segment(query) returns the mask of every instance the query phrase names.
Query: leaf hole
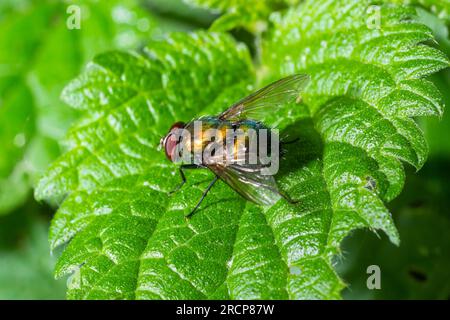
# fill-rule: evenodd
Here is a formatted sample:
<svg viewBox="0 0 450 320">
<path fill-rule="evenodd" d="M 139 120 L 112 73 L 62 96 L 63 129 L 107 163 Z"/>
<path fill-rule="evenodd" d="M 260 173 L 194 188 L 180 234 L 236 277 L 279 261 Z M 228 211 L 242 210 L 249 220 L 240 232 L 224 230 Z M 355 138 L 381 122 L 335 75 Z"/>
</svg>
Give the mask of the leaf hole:
<svg viewBox="0 0 450 320">
<path fill-rule="evenodd" d="M 300 275 L 302 272 L 301 268 L 297 266 L 290 266 L 289 269 L 290 274 L 295 275 Z"/>
<path fill-rule="evenodd" d="M 377 182 L 376 181 L 373 177 L 369 176 L 367 176 L 366 179 L 366 185 L 365 183 L 364 188 L 369 189 L 367 190 L 373 191 L 375 190 L 377 186 Z"/>
<path fill-rule="evenodd" d="M 423 271 L 417 268 L 413 267 L 411 267 L 408 271 L 409 276 L 414 280 L 417 282 L 422 283 L 426 282 L 428 279 L 428 278 L 427 274 Z"/>
</svg>

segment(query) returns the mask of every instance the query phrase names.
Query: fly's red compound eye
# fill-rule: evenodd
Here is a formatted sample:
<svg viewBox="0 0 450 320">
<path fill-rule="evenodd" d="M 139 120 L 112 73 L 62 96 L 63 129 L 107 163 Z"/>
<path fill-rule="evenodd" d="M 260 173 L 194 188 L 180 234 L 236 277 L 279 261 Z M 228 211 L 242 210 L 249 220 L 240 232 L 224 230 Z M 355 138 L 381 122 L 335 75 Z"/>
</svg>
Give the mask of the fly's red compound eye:
<svg viewBox="0 0 450 320">
<path fill-rule="evenodd" d="M 167 158 L 171 161 L 173 161 L 174 153 L 178 142 L 175 134 L 169 133 L 164 142 L 165 153 Z"/>
<path fill-rule="evenodd" d="M 171 126 L 171 127 L 169 131 L 170 132 L 175 129 L 185 128 L 183 127 L 185 127 L 185 123 L 183 122 L 177 122 L 175 123 Z"/>
<path fill-rule="evenodd" d="M 180 136 L 178 132 L 176 131 L 185 127 L 185 123 L 181 122 L 176 122 L 176 123 L 172 125 L 167 135 L 164 139 L 163 144 L 165 151 L 166 156 L 169 160 L 173 162 L 175 157 L 175 152 L 177 145 L 180 141 Z"/>
</svg>

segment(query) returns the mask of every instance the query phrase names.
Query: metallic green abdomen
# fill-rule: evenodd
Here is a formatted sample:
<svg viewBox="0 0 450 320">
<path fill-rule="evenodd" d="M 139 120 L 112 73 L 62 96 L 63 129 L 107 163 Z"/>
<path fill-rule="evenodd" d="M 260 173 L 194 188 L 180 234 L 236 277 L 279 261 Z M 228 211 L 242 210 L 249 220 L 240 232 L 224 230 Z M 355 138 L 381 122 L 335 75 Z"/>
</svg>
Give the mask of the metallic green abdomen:
<svg viewBox="0 0 450 320">
<path fill-rule="evenodd" d="M 189 150 L 192 159 L 197 158 L 197 162 L 200 162 L 199 158 L 199 154 L 203 155 L 207 154 L 212 156 L 213 161 L 219 161 L 221 156 L 217 152 L 219 144 L 224 148 L 221 151 L 234 159 L 238 159 L 248 161 L 249 156 L 258 156 L 263 146 L 265 155 L 270 155 L 272 150 L 271 147 L 271 142 L 273 138 L 273 131 L 262 123 L 257 121 L 247 119 L 238 122 L 222 121 L 215 117 L 207 116 L 193 120 L 184 127 L 190 134 L 190 139 L 186 139 L 185 144 L 185 150 Z M 205 160 L 202 158 L 201 163 L 205 164 Z M 215 150 L 213 150 L 213 144 L 215 144 Z"/>
</svg>

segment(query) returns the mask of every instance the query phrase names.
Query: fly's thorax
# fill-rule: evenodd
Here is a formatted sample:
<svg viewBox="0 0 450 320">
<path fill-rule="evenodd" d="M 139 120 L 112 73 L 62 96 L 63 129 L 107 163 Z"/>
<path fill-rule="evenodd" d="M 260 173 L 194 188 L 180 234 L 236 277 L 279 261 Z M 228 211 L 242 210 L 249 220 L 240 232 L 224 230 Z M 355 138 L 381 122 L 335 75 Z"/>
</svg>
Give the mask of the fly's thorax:
<svg viewBox="0 0 450 320">
<path fill-rule="evenodd" d="M 173 139 L 176 139 L 177 143 L 176 149 L 174 152 L 175 156 L 172 162 L 187 164 L 203 164 L 202 155 L 205 149 L 215 138 L 211 139 L 217 132 L 223 130 L 220 128 L 224 125 L 216 118 L 212 117 L 203 117 L 193 120 L 188 123 L 181 129 L 177 130 Z"/>
</svg>

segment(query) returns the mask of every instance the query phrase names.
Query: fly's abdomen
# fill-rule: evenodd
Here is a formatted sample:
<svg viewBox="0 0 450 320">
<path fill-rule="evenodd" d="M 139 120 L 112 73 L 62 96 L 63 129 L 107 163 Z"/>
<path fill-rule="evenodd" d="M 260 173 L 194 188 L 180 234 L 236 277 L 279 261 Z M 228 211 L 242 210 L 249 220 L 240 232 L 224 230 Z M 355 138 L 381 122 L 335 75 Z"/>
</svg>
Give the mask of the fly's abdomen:
<svg viewBox="0 0 450 320">
<path fill-rule="evenodd" d="M 260 122 L 249 120 L 245 120 L 235 123 L 225 121 L 221 121 L 215 117 L 204 117 L 193 121 L 187 125 L 185 129 L 189 132 L 190 138 L 184 140 L 185 151 L 190 153 L 191 162 L 196 164 L 209 165 L 215 163 L 219 164 L 242 163 L 259 164 L 262 156 L 270 156 L 272 152 L 271 143 L 273 136 L 272 131 Z"/>
<path fill-rule="evenodd" d="M 267 157 L 271 157 L 273 142 L 277 139 L 272 130 L 264 125 L 263 123 L 252 120 L 245 120 L 238 123 L 238 125 L 235 129 L 235 134 L 236 138 L 234 141 L 233 158 L 250 165 L 259 165 L 267 161 Z M 242 134 L 244 138 L 241 137 Z"/>
</svg>

